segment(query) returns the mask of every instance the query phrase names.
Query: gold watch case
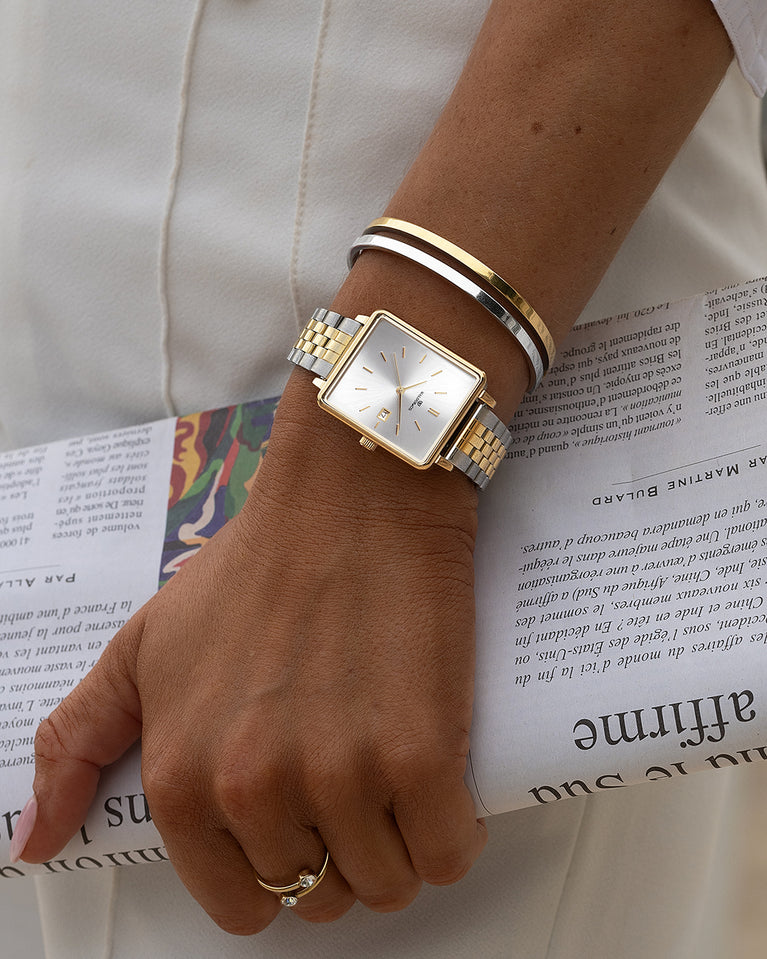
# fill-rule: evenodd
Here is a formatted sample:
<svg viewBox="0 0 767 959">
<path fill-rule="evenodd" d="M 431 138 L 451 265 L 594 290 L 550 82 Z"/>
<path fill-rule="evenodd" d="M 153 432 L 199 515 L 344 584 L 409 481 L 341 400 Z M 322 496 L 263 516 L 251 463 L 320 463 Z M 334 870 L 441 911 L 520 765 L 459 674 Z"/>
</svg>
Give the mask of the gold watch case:
<svg viewBox="0 0 767 959">
<path fill-rule="evenodd" d="M 435 463 L 449 470 L 454 466 L 442 457 L 478 400 L 492 408 L 494 401 L 485 391 L 486 379 L 484 372 L 386 310 L 376 310 L 370 316 L 360 315 L 355 318 L 363 325 L 346 347 L 326 379 L 316 378 L 319 406 L 361 434 L 360 443 L 369 451 L 381 446 L 416 469 L 428 469 Z"/>
</svg>

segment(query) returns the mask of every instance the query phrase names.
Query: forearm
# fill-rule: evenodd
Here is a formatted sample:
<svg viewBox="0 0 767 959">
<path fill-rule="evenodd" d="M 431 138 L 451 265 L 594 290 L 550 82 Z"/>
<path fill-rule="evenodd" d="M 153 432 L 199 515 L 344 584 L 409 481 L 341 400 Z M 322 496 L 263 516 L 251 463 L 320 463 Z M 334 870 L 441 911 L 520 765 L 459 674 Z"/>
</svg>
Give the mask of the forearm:
<svg viewBox="0 0 767 959">
<path fill-rule="evenodd" d="M 526 0 L 495 0 L 455 90 L 428 141 L 385 212 L 423 225 L 468 249 L 519 289 L 537 309 L 560 342 L 590 297 L 625 236 L 714 91 L 731 58 L 729 41 L 708 0 L 583 3 L 579 0 L 542 4 Z M 501 413 L 509 418 L 524 391 L 529 376 L 521 351 L 510 335 L 474 301 L 421 268 L 382 252 L 363 253 L 332 306 L 351 315 L 383 305 L 484 368 Z"/>
</svg>

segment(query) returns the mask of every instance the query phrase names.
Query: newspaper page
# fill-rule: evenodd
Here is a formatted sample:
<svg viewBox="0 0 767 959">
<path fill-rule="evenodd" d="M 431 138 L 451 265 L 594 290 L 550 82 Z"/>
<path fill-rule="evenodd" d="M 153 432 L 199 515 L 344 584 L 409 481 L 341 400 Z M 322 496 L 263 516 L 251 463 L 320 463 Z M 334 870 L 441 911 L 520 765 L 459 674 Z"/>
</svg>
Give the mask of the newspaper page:
<svg viewBox="0 0 767 959">
<path fill-rule="evenodd" d="M 60 867 L 8 866 L 8 846 L 15 821 L 31 789 L 33 774 L 33 741 L 36 728 L 92 666 L 111 637 L 157 589 L 159 560 L 164 540 L 175 423 L 171 420 L 12 452 L 0 456 L 0 842 L 0 875 L 9 877 L 56 870 Z M 88 826 L 73 844 L 81 857 L 103 835 L 100 852 L 112 852 L 115 843 L 101 827 L 117 821 L 123 805 L 132 804 L 127 815 L 142 819 L 138 755 L 133 755 L 123 768 L 111 770 L 106 778 L 107 796 L 101 796 L 102 816 L 91 816 Z M 90 866 L 83 858 L 81 868 Z"/>
<path fill-rule="evenodd" d="M 467 783 L 482 815 L 638 783 L 767 759 L 766 683 L 759 668 L 767 638 L 767 607 L 763 606 L 767 551 L 767 451 L 759 416 L 767 402 L 767 279 L 670 304 L 662 304 L 576 329 L 542 388 L 527 399 L 513 422 L 510 458 L 481 499 L 477 567 L 477 683 Z M 0 878 L 118 867 L 166 858 L 141 786 L 139 747 L 105 772 L 87 822 L 55 861 L 35 866 L 8 863 L 8 847 L 15 822 L 31 790 L 34 729 L 93 663 L 112 634 L 240 506 L 265 448 L 276 399 L 0 455 Z"/>
<path fill-rule="evenodd" d="M 513 423 L 512 467 L 497 475 L 481 510 L 477 572 L 478 639 L 477 692 L 472 734 L 470 782 L 479 809 L 494 813 L 636 783 L 767 760 L 767 604 L 767 428 L 767 281 L 759 281 L 673 304 L 663 304 L 575 330 L 541 393 L 528 398 Z"/>
</svg>

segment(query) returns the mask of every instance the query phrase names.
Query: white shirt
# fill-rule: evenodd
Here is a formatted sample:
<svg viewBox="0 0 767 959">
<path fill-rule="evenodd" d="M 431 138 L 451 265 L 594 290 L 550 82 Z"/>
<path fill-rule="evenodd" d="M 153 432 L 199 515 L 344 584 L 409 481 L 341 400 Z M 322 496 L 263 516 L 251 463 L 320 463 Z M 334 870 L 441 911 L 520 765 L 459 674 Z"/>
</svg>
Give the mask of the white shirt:
<svg viewBox="0 0 767 959">
<path fill-rule="evenodd" d="M 763 96 L 767 90 L 767 0 L 712 0 L 717 11 L 729 35 L 741 70 L 757 96 Z"/>
</svg>

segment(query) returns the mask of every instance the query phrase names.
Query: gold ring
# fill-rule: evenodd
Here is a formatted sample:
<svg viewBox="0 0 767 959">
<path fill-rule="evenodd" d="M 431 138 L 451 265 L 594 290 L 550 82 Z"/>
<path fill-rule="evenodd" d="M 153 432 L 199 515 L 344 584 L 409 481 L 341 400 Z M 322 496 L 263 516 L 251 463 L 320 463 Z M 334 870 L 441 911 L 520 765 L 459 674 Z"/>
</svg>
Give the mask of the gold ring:
<svg viewBox="0 0 767 959">
<path fill-rule="evenodd" d="M 304 869 L 299 872 L 297 882 L 281 886 L 273 885 L 266 882 L 255 871 L 255 878 L 261 887 L 278 895 L 283 906 L 290 908 L 294 907 L 300 898 L 313 891 L 325 876 L 330 859 L 330 855 L 327 849 L 322 868 L 316 873 L 309 869 Z"/>
</svg>

